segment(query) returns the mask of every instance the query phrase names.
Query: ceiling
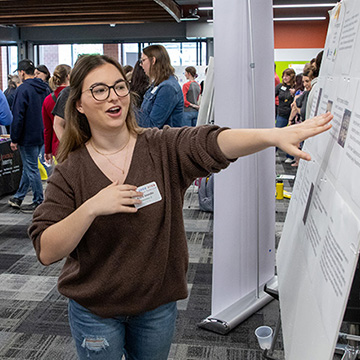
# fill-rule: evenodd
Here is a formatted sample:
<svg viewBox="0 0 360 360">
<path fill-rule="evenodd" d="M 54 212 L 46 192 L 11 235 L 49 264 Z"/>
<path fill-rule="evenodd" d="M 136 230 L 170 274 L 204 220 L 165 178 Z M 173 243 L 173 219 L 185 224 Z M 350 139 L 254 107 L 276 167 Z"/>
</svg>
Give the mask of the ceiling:
<svg viewBox="0 0 360 360">
<path fill-rule="evenodd" d="M 53 0 L 44 2 L 43 0 L 21 0 L 21 4 L 19 7 L 19 0 L 0 0 L 0 24 L 4 26 L 15 26 L 19 27 L 38 26 L 73 25 L 108 24 L 162 22 L 167 22 L 180 21 L 181 15 L 181 8 L 174 0 L 84 0 L 80 1 L 68 0 Z"/>
<path fill-rule="evenodd" d="M 0 0 L 0 27 L 22 27 L 68 25 L 122 24 L 152 23 L 167 22 L 177 22 L 192 15 L 200 16 L 199 21 L 202 22 L 213 17 L 212 10 L 198 11 L 198 7 L 212 6 L 212 0 L 84 0 L 80 1 L 68 0 L 52 0 L 48 2 L 41 0 L 22 0 L 19 7 L 19 0 Z M 328 16 L 328 11 L 332 6 L 324 7 L 298 8 L 274 8 L 274 18 Z M 275 6 L 287 4 L 309 4 L 320 3 L 327 4 L 336 2 L 336 0 L 272 0 Z"/>
</svg>

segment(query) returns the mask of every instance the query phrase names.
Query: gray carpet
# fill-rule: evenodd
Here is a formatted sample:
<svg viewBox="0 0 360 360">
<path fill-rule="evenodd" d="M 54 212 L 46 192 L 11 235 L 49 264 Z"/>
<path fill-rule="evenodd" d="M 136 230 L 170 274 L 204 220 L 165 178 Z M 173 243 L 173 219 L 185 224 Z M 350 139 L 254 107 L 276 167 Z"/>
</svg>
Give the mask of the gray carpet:
<svg viewBox="0 0 360 360">
<path fill-rule="evenodd" d="M 76 359 L 75 349 L 70 334 L 67 316 L 67 300 L 57 292 L 56 285 L 57 277 L 61 268 L 61 263 L 45 267 L 38 263 L 31 243 L 27 236 L 27 228 L 31 220 L 31 216 L 12 209 L 7 204 L 9 194 L 0 198 L 0 359 L 62 359 L 67 360 Z M 250 360 L 262 359 L 262 352 L 253 333 L 258 326 L 265 324 L 275 328 L 278 316 L 278 304 L 276 299 L 242 323 L 227 335 L 220 335 L 200 328 L 196 325 L 210 314 L 211 300 L 212 254 L 212 231 L 213 219 L 212 214 L 199 211 L 196 190 L 190 188 L 186 194 L 184 209 L 184 215 L 190 254 L 190 265 L 188 274 L 189 298 L 178 303 L 179 314 L 177 321 L 176 332 L 169 359 L 174 360 L 198 360 L 202 359 L 237 360 Z M 276 242 L 279 240 L 289 200 L 276 200 Z M 283 163 L 284 157 L 282 153 L 277 158 L 277 173 L 295 174 L 297 169 Z M 283 345 L 280 333 L 273 356 L 280 360 L 283 359 Z M 294 181 L 284 181 L 284 189 L 291 191 Z M 30 202 L 31 198 L 29 193 L 24 202 Z"/>
</svg>

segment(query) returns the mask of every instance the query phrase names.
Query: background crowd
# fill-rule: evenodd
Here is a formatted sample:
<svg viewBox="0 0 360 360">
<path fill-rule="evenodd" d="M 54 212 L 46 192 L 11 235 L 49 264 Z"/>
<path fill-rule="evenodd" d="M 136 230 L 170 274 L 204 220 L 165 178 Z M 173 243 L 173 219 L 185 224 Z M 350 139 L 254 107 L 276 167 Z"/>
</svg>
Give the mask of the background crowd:
<svg viewBox="0 0 360 360">
<path fill-rule="evenodd" d="M 10 134 L 11 148 L 20 150 L 23 166 L 23 171 L 19 189 L 9 201 L 10 205 L 25 212 L 31 212 L 44 200 L 39 169 L 41 165 L 46 171 L 46 175 L 50 175 L 52 166 L 56 161 L 57 149 L 66 125 L 65 107 L 69 94 L 69 85 L 71 73 L 71 66 L 64 64 L 59 64 L 51 75 L 45 64 L 35 66 L 32 61 L 25 59 L 18 63 L 17 75 L 8 75 L 8 86 L 4 93 L 0 92 L 0 134 Z M 196 67 L 190 66 L 185 68 L 184 76 L 187 80 L 181 87 L 171 64 L 169 55 L 162 45 L 152 45 L 143 49 L 141 56 L 134 66 L 124 65 L 124 71 L 129 88 L 134 99 L 133 109 L 138 125 L 145 128 L 154 127 L 161 129 L 167 125 L 173 127 L 196 126 L 204 82 L 200 84 L 196 81 L 197 75 Z M 321 52 L 305 66 L 301 74 L 296 74 L 293 68 L 283 70 L 281 82 L 275 70 L 275 127 L 283 127 L 302 122 L 309 119 L 322 58 Z M 25 205 L 21 203 L 30 187 L 33 193 L 33 203 Z M 300 160 L 287 154 L 285 162 L 297 167 Z"/>
</svg>

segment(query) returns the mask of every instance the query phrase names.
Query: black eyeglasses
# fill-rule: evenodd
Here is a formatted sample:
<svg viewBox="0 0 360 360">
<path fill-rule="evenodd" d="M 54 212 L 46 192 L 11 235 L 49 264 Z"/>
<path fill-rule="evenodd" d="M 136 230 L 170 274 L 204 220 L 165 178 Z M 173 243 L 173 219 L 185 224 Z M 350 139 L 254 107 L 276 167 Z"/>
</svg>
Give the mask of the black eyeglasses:
<svg viewBox="0 0 360 360">
<path fill-rule="evenodd" d="M 144 62 L 145 61 L 149 59 L 150 58 L 143 58 L 145 59 L 140 58 L 139 60 L 139 64 L 142 65 Z"/>
<path fill-rule="evenodd" d="M 128 83 L 124 80 L 118 80 L 114 85 L 110 86 L 109 86 L 105 84 L 96 84 L 92 86 L 88 89 L 83 92 L 90 90 L 91 93 L 94 99 L 98 101 L 103 101 L 108 99 L 110 95 L 110 90 L 113 89 L 115 93 L 118 97 L 124 97 L 128 95 L 130 91 L 130 88 Z"/>
</svg>

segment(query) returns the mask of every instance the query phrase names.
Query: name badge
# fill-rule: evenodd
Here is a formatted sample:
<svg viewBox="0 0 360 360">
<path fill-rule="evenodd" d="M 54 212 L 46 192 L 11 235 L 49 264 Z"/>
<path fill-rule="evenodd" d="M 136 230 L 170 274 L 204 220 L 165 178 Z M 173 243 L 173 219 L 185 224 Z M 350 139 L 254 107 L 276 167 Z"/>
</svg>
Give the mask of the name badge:
<svg viewBox="0 0 360 360">
<path fill-rule="evenodd" d="M 286 91 L 287 89 L 287 87 L 283 86 L 282 85 L 281 90 Z"/>
<path fill-rule="evenodd" d="M 152 204 L 162 200 L 162 197 L 155 181 L 150 183 L 146 184 L 139 187 L 136 190 L 143 193 L 143 197 L 136 197 L 142 201 L 142 203 L 140 204 L 135 204 L 134 206 L 138 209 Z"/>
</svg>

